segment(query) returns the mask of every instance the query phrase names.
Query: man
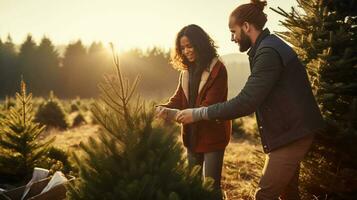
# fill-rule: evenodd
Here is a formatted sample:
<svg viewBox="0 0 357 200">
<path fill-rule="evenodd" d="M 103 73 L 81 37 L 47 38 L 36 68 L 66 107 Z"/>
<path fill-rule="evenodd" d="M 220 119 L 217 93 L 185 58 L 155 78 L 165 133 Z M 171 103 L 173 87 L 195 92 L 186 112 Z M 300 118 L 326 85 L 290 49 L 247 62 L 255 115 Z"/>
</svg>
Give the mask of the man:
<svg viewBox="0 0 357 200">
<path fill-rule="evenodd" d="M 248 115 L 255 112 L 264 151 L 267 155 L 261 179 L 255 195 L 256 199 L 300 199 L 298 189 L 299 167 L 302 160 L 310 147 L 313 140 L 314 132 L 324 127 L 324 123 L 312 91 L 305 68 L 300 62 L 293 49 L 276 36 L 270 33 L 268 29 L 262 30 L 267 20 L 263 10 L 267 2 L 255 0 L 250 3 L 241 5 L 232 12 L 229 19 L 229 27 L 232 34 L 232 40 L 239 45 L 241 53 L 248 50 L 251 73 L 242 91 L 234 98 L 226 102 L 215 104 L 210 106 L 183 110 L 177 114 L 176 121 L 185 124 L 203 120 L 225 120 L 237 118 Z"/>
</svg>

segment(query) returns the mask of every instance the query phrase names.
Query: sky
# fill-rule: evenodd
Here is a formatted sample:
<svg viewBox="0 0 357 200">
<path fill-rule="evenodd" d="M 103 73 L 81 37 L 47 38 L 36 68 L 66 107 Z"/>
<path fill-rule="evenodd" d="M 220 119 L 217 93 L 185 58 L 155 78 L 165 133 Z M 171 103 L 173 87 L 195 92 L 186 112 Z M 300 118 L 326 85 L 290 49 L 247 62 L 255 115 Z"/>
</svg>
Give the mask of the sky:
<svg viewBox="0 0 357 200">
<path fill-rule="evenodd" d="M 140 48 L 144 49 L 156 46 L 167 49 L 172 48 L 176 34 L 184 26 L 190 24 L 196 24 L 200 26 L 215 40 L 219 47 L 218 51 L 221 55 L 238 52 L 238 46 L 230 41 L 230 33 L 228 27 L 228 15 L 240 4 L 249 2 L 249 0 L 129 0 L 0 0 L 0 38 L 4 41 L 9 33 L 14 43 L 21 44 L 29 33 L 33 36 L 36 42 L 40 41 L 43 36 L 49 37 L 55 45 L 64 45 L 81 39 L 86 46 L 95 41 L 101 41 L 106 45 L 112 41 L 119 50 L 127 50 L 133 48 Z M 291 6 L 296 6 L 296 0 L 268 0 L 268 7 L 264 10 L 268 17 L 268 22 L 266 26 L 272 31 L 280 31 L 285 29 L 278 24 L 282 17 L 268 8 L 270 7 L 277 8 L 278 6 L 289 11 Z"/>
</svg>

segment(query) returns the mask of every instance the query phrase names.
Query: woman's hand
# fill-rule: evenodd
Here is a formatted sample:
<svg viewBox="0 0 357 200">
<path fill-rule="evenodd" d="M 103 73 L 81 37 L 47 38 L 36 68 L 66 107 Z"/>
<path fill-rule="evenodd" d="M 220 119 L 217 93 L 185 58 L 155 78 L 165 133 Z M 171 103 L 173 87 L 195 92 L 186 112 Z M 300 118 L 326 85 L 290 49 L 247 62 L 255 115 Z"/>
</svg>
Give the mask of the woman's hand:
<svg viewBox="0 0 357 200">
<path fill-rule="evenodd" d="M 157 105 L 155 113 L 156 112 L 155 118 L 160 118 L 166 121 L 166 122 L 171 121 L 176 121 L 177 115 L 178 114 L 180 110 L 172 108 L 167 108 L 162 106 L 158 106 Z"/>
<path fill-rule="evenodd" d="M 155 116 L 156 118 L 160 118 L 165 120 L 167 117 L 167 109 L 166 111 L 165 107 L 161 106 L 157 106 L 155 110 Z"/>
</svg>

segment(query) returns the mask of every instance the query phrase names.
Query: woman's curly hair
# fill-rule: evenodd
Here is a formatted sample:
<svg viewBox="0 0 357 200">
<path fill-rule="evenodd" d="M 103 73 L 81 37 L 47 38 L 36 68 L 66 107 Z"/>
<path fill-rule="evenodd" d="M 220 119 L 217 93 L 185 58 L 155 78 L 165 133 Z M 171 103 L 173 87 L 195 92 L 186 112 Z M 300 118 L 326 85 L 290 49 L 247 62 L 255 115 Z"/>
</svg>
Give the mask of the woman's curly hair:
<svg viewBox="0 0 357 200">
<path fill-rule="evenodd" d="M 201 72 L 208 67 L 211 62 L 213 58 L 218 56 L 217 51 L 217 47 L 214 42 L 210 37 L 199 25 L 192 24 L 182 28 L 178 33 L 176 37 L 175 44 L 175 48 L 171 56 L 171 63 L 175 69 L 181 70 L 188 69 L 190 63 L 184 55 L 181 49 L 180 43 L 180 39 L 184 36 L 188 38 L 194 50 L 196 55 L 196 59 L 195 64 L 199 67 Z"/>
</svg>

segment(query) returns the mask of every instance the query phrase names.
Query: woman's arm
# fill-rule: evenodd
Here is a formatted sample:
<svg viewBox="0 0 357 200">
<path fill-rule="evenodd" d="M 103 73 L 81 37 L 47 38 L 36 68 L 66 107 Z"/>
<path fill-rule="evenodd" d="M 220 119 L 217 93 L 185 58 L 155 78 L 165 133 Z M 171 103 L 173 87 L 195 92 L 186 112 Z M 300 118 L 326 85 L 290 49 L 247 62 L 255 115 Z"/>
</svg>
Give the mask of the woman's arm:
<svg viewBox="0 0 357 200">
<path fill-rule="evenodd" d="M 179 78 L 179 82 L 176 90 L 173 96 L 171 97 L 170 97 L 169 101 L 163 104 L 162 104 L 158 106 L 168 107 L 166 108 L 180 109 L 181 111 L 182 107 L 182 104 L 183 90 L 181 85 L 182 73 Z"/>
</svg>

